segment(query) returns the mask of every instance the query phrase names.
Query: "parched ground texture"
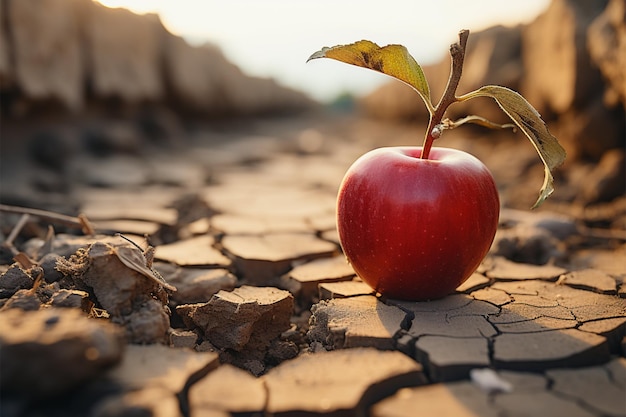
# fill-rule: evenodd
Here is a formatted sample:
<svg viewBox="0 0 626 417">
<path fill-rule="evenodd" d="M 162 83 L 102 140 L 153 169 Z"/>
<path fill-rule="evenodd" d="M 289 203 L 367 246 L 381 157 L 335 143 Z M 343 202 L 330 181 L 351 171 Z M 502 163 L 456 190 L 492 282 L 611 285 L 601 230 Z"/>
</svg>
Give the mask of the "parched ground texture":
<svg viewBox="0 0 626 417">
<path fill-rule="evenodd" d="M 474 152 L 493 171 L 503 202 L 499 231 L 491 251 L 474 275 L 451 296 L 431 302 L 410 302 L 384 299 L 360 281 L 342 255 L 335 227 L 335 195 L 344 172 L 357 157 L 374 147 L 421 144 L 421 132 L 417 127 L 383 125 L 366 120 L 315 118 L 266 122 L 225 130 L 200 130 L 176 149 L 75 160 L 70 197 L 100 234 L 91 237 L 59 233 L 14 244 L 38 263 L 30 268 L 5 263 L 0 281 L 0 382 L 2 415 L 129 416 L 138 410 L 156 416 L 626 416 L 626 248 L 622 231 L 605 225 L 624 213 L 619 201 L 606 220 L 582 218 L 554 193 L 556 201 L 534 212 L 529 211 L 543 178 L 531 146 L 521 135 L 501 141 L 477 137 L 471 142 L 455 131 L 438 144 Z M 138 249 L 114 233 L 119 232 L 146 249 L 145 234 L 155 252 Z M 5 182 L 19 194 L 19 180 Z M 20 216 L 13 215 L 2 224 L 16 224 Z"/>
</svg>

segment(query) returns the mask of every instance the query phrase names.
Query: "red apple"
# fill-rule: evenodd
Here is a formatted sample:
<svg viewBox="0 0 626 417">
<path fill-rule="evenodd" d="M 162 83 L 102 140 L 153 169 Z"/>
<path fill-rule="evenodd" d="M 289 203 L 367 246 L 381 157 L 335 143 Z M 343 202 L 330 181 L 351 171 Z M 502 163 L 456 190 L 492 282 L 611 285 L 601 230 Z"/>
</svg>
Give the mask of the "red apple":
<svg viewBox="0 0 626 417">
<path fill-rule="evenodd" d="M 499 197 L 492 175 L 482 162 L 470 154 L 458 150 L 443 148 L 432 148 L 428 159 L 420 159 L 422 147 L 388 147 L 370 151 L 358 159 L 348 170 L 339 189 L 337 205 L 337 224 L 341 245 L 346 257 L 358 275 L 379 293 L 387 297 L 414 301 L 440 298 L 452 292 L 474 272 L 488 251 L 497 229 L 499 214 Z"/>
</svg>

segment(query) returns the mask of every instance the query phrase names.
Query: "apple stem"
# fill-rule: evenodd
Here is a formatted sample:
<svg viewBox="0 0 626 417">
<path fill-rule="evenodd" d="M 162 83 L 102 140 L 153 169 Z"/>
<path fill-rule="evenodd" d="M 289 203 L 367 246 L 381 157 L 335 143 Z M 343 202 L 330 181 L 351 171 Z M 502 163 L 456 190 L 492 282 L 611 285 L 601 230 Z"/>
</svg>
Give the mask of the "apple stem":
<svg viewBox="0 0 626 417">
<path fill-rule="evenodd" d="M 457 101 L 456 92 L 461 77 L 467 41 L 469 34 L 469 30 L 461 30 L 459 33 L 459 41 L 450 46 L 450 53 L 452 61 L 450 75 L 444 92 L 430 117 L 430 119 L 423 146 L 421 157 L 423 159 L 428 159 L 434 140 L 438 138 L 446 127 L 442 123 L 443 118 L 448 107 L 452 104 Z"/>
</svg>

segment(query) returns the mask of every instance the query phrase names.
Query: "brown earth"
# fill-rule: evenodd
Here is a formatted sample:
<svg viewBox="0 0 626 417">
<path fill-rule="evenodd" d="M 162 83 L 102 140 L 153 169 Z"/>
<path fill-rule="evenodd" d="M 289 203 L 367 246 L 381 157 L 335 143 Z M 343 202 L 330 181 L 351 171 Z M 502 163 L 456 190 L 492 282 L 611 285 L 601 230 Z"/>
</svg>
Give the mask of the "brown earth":
<svg viewBox="0 0 626 417">
<path fill-rule="evenodd" d="M 359 280 L 341 255 L 334 223 L 335 192 L 346 168 L 361 154 L 377 146 L 420 143 L 421 128 L 325 113 L 296 118 L 246 120 L 236 124 L 195 126 L 184 139 L 185 146 L 159 147 L 138 136 L 136 150 L 129 152 L 108 141 L 107 147 L 87 148 L 60 157 L 58 171 L 43 164 L 31 147 L 12 148 L 10 175 L 3 175 L 2 193 L 3 273 L 1 277 L 0 340 L 2 415 L 122 416 L 141 409 L 148 415 L 329 415 L 415 415 L 417 409 L 432 415 L 488 415 L 625 416 L 626 333 L 624 196 L 600 203 L 571 199 L 578 191 L 565 172 L 558 176 L 555 194 L 540 210 L 528 211 L 542 182 L 542 170 L 527 139 L 510 133 L 482 136 L 472 129 L 447 132 L 439 143 L 475 153 L 491 168 L 501 193 L 503 205 L 498 233 L 490 253 L 477 272 L 452 295 L 432 302 L 403 302 L 382 298 Z M 76 214 L 82 212 L 97 234 L 85 236 Z M 24 217 L 6 204 L 45 210 Z M 113 233 L 121 233 L 145 249 L 139 249 Z M 11 259 L 18 251 L 26 254 L 15 264 Z M 157 250 L 148 250 L 144 234 Z M 115 137 L 103 128 L 101 138 Z"/>
</svg>

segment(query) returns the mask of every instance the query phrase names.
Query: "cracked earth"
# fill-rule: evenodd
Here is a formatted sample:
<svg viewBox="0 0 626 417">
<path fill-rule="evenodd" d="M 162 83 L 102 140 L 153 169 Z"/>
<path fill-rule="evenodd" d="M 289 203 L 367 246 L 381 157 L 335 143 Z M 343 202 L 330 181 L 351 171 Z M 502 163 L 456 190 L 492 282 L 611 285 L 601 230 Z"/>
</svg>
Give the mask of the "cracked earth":
<svg viewBox="0 0 626 417">
<path fill-rule="evenodd" d="M 497 240 L 478 270 L 449 297 L 429 302 L 408 302 L 382 298 L 360 280 L 342 256 L 335 227 L 335 193 L 346 169 L 359 155 L 376 146 L 414 142 L 418 128 L 382 126 L 365 120 L 274 122 L 231 131 L 199 131 L 184 149 L 139 156 L 112 156 L 87 163 L 79 159 L 72 168 L 77 182 L 66 199 L 74 201 L 98 232 L 94 237 L 66 232 L 28 236 L 15 244 L 36 263 L 30 268 L 7 261 L 1 278 L 0 343 L 2 415 L 126 416 L 139 409 L 152 416 L 568 416 L 626 416 L 626 249 L 622 238 L 591 237 L 582 220 L 562 212 L 563 202 L 533 212 L 517 206 L 516 199 L 533 193 L 514 189 L 520 184 L 503 157 L 491 156 L 491 144 L 468 142 L 455 136 L 440 144 L 472 151 L 492 169 L 504 200 Z M 529 144 L 512 145 L 511 154 L 528 161 Z M 542 180 L 530 169 L 534 193 Z M 138 248 L 114 233 L 120 233 L 142 247 Z M 147 234 L 154 253 L 145 250 Z M 14 214 L 9 223 L 14 226 L 20 218 Z"/>
</svg>

